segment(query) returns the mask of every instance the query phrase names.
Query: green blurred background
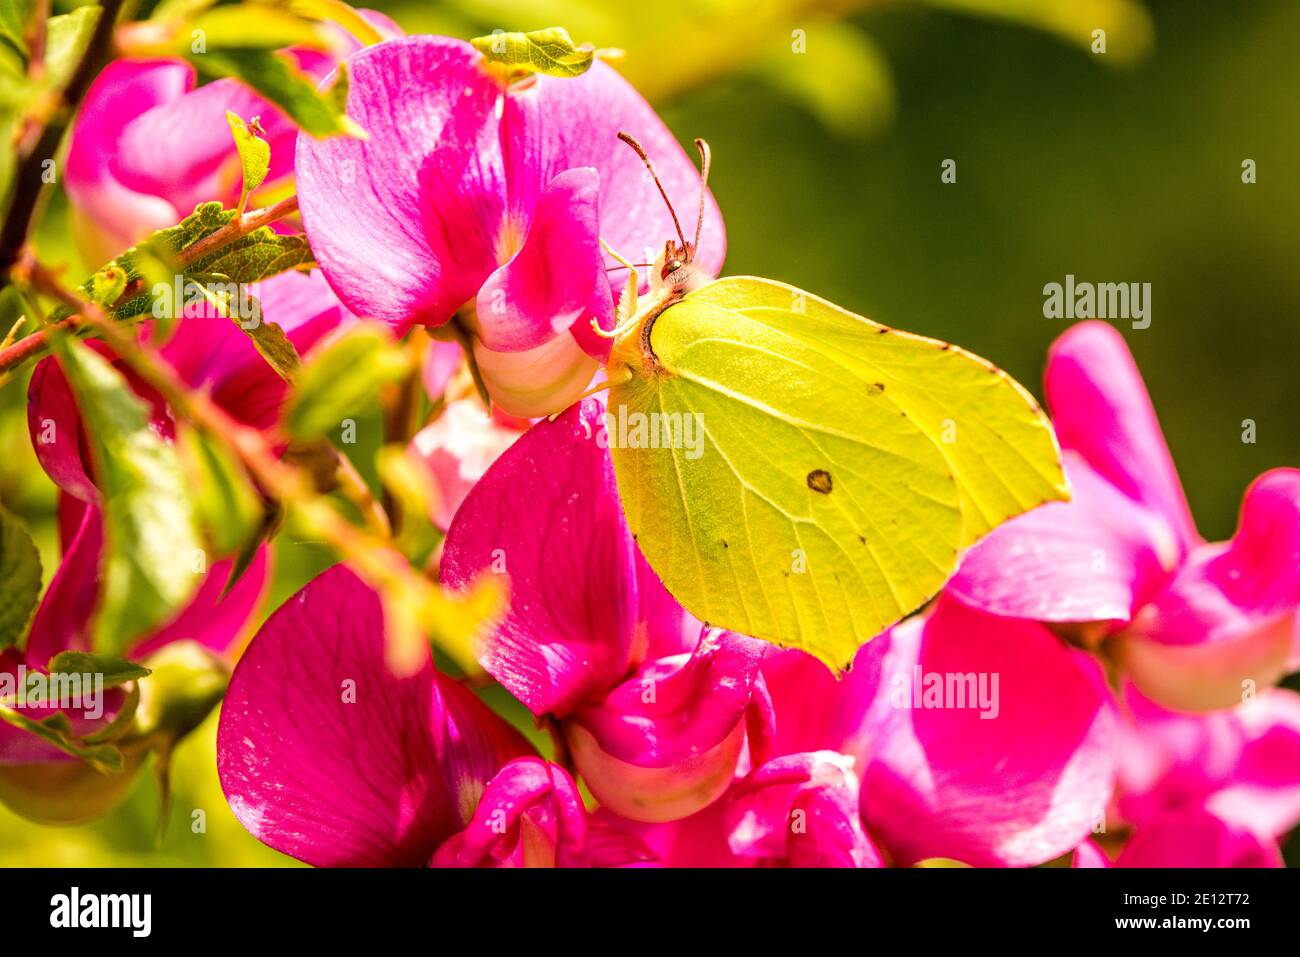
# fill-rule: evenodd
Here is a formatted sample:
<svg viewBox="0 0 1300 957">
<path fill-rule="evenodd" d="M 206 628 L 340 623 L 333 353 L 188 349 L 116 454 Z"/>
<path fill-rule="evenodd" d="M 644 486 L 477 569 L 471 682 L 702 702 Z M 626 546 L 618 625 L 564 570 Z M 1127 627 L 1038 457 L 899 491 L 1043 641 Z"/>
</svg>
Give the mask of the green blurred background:
<svg viewBox="0 0 1300 957">
<path fill-rule="evenodd" d="M 1300 191 L 1295 182 L 1300 143 L 1300 5 L 1292 0 L 1228 4 L 1211 0 L 953 0 L 885 3 L 708 0 L 679 5 L 529 0 L 373 3 L 409 30 L 465 36 L 563 24 L 576 39 L 627 51 L 618 67 L 651 98 L 683 141 L 705 136 L 714 148 L 713 185 L 727 221 L 729 274 L 756 273 L 794 283 L 881 322 L 960 343 L 996 361 L 1037 390 L 1046 346 L 1070 323 L 1043 318 L 1043 286 L 1072 274 L 1080 281 L 1152 283 L 1151 328 L 1123 331 L 1146 377 L 1202 532 L 1209 539 L 1231 534 L 1242 490 L 1267 467 L 1300 464 L 1300 432 L 1295 425 L 1300 337 Z M 127 804 L 94 825 L 60 829 L 33 826 L 0 809 L 0 864 L 263 864 L 287 861 L 250 838 L 228 812 L 215 779 L 212 719 L 175 755 L 173 817 L 160 850 L 154 850 L 157 786 L 144 775 Z M 0 498 L 32 523 L 54 567 L 53 490 L 31 460 L 18 382 L 0 392 Z M 282 553 L 273 604 L 311 577 L 321 556 Z M 41 240 L 47 249 L 64 247 L 62 206 L 56 198 Z M 940 182 L 943 160 L 957 160 L 957 182 Z M 1257 163 L 1257 184 L 1241 183 L 1244 159 Z M 206 834 L 191 831 L 193 809 L 206 811 Z M 1092 52 L 1093 29 L 1106 30 L 1106 53 Z M 1246 418 L 1256 422 L 1257 442 L 1241 441 Z"/>
</svg>

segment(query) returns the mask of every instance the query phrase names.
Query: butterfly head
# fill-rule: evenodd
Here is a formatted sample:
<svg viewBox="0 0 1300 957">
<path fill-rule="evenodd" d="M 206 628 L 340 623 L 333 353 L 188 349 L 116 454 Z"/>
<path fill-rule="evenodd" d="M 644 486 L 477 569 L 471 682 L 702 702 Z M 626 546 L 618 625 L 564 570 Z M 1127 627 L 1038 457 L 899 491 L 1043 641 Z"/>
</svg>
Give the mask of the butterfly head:
<svg viewBox="0 0 1300 957">
<path fill-rule="evenodd" d="M 701 139 L 694 140 L 701 156 L 701 177 L 699 195 L 699 208 L 693 241 L 687 241 L 674 208 L 644 148 L 631 134 L 624 131 L 617 136 L 632 149 L 642 161 L 658 189 L 671 216 L 677 237 L 666 242 L 662 253 L 655 262 L 651 276 L 653 285 L 669 288 L 679 295 L 684 295 L 708 281 L 709 277 L 693 263 L 700 242 L 706 203 L 708 177 L 711 164 L 711 153 L 707 143 Z"/>
</svg>

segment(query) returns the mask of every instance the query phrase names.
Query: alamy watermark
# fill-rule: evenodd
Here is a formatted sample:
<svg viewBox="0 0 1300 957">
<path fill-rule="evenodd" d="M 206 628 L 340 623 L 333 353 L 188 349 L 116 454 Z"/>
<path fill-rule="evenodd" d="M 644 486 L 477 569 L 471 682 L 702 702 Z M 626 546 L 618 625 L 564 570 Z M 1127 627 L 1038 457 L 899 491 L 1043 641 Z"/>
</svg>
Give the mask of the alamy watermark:
<svg viewBox="0 0 1300 957">
<path fill-rule="evenodd" d="M 910 672 L 896 672 L 891 678 L 889 701 L 892 706 L 901 710 L 915 709 L 978 710 L 980 719 L 996 719 L 1000 712 L 999 688 L 1000 678 L 999 672 L 924 672 L 920 664 L 915 664 Z"/>
<path fill-rule="evenodd" d="M 1105 282 L 1101 283 L 1077 282 L 1072 274 L 1067 274 L 1064 283 L 1050 282 L 1043 287 L 1044 302 L 1043 316 L 1052 319 L 1130 319 L 1133 329 L 1147 329 L 1151 323 L 1151 282 Z"/>
<path fill-rule="evenodd" d="M 104 715 L 104 677 L 103 673 L 57 672 L 48 674 L 19 665 L 15 672 L 0 672 L 0 701 L 9 707 L 19 708 L 48 706 L 61 709 L 80 708 L 87 719 L 97 720 Z"/>
<path fill-rule="evenodd" d="M 619 405 L 616 412 L 607 411 L 603 414 L 604 426 L 595 437 L 600 448 L 643 449 L 682 449 L 686 459 L 694 461 L 702 457 L 704 444 L 704 421 L 702 413 L 629 412 L 625 405 Z"/>
<path fill-rule="evenodd" d="M 253 293 L 252 284 L 229 281 L 200 282 L 177 274 L 172 283 L 158 282 L 152 288 L 152 312 L 155 319 L 200 318 L 220 318 L 237 320 L 244 330 L 255 330 L 261 325 L 261 303 Z"/>
</svg>

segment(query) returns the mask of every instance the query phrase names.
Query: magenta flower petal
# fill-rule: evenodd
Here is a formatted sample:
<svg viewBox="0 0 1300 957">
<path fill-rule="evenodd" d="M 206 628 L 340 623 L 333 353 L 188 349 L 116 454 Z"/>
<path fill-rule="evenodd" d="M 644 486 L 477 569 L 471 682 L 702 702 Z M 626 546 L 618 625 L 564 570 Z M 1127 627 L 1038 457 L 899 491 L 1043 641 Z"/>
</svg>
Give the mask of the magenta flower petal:
<svg viewBox="0 0 1300 957">
<path fill-rule="evenodd" d="M 1052 622 L 1126 621 L 1168 576 L 1179 556 L 1179 544 L 1163 518 L 1128 498 L 1069 451 L 1064 457 L 1073 492 L 1072 501 L 1049 503 L 1004 524 L 969 550 L 946 592 L 974 608 L 1002 616 Z"/>
<path fill-rule="evenodd" d="M 587 815 L 575 783 L 564 769 L 535 757 L 520 757 L 506 764 L 489 783 L 466 829 L 448 839 L 436 852 L 431 863 L 436 867 L 571 867 L 586 864 Z"/>
<path fill-rule="evenodd" d="M 318 260 L 338 295 L 355 314 L 381 319 L 402 331 L 414 323 L 439 326 L 476 293 L 483 280 L 503 262 L 497 253 L 505 209 L 503 172 L 496 109 L 502 93 L 497 82 L 480 69 L 480 55 L 464 41 L 424 36 L 386 42 L 362 50 L 348 60 L 351 78 L 347 112 L 368 135 L 368 139 L 298 137 L 296 175 L 302 217 Z"/>
<path fill-rule="evenodd" d="M 1169 711 L 1154 704 L 1129 685 L 1125 690 L 1128 719 L 1122 727 L 1119 773 L 1121 793 L 1117 808 L 1126 821 L 1139 824 L 1170 809 L 1203 806 L 1226 822 L 1250 829 L 1264 836 L 1280 838 L 1300 822 L 1300 694 L 1284 689 L 1263 689 L 1258 696 L 1234 708 L 1198 715 Z"/>
<path fill-rule="evenodd" d="M 743 720 L 760 677 L 759 667 L 766 649 L 762 642 L 728 632 L 704 631 L 693 654 L 650 662 L 597 703 L 584 705 L 574 716 L 575 721 L 593 733 L 605 751 L 619 759 L 643 767 L 668 768 L 717 745 L 726 739 Z"/>
<path fill-rule="evenodd" d="M 600 176 L 593 167 L 580 167 L 559 173 L 537 198 L 530 226 L 519 251 L 484 282 L 477 295 L 478 334 L 484 347 L 493 351 L 516 352 L 537 348 L 585 318 L 589 321 L 592 302 L 605 303 L 605 319 L 612 318 L 611 294 L 604 270 L 604 255 L 599 244 L 600 217 L 598 203 Z"/>
<path fill-rule="evenodd" d="M 1032 866 L 1059 857 L 1088 837 L 1109 803 L 1115 775 L 1115 719 L 1108 691 L 1095 660 L 1068 647 L 1040 624 L 987 616 L 942 597 L 928 620 L 911 620 L 893 630 L 870 732 L 874 750 L 863 772 L 863 822 L 876 841 L 898 862 L 908 864 L 930 857 L 948 857 L 976 866 Z"/>
<path fill-rule="evenodd" d="M 81 511 L 76 533 L 66 544 L 62 558 L 34 615 L 26 646 L 26 654 L 29 660 L 45 665 L 55 655 L 64 650 L 86 650 L 89 642 L 89 626 L 99 598 L 99 564 L 102 548 L 102 520 L 97 506 L 85 506 Z"/>
<path fill-rule="evenodd" d="M 443 842 L 469 824 L 480 797 L 502 764 L 531 752 L 523 740 L 458 683 L 436 673 L 431 662 L 410 678 L 397 678 L 385 664 L 383 615 L 378 596 L 344 566 L 336 566 L 316 578 L 271 616 L 240 659 L 225 698 L 218 735 L 218 769 L 224 791 L 236 816 L 254 836 L 276 849 L 317 866 L 423 865 Z"/>
<path fill-rule="evenodd" d="M 1300 470 L 1276 469 L 1258 478 L 1245 493 L 1238 533 L 1227 543 L 1196 546 L 1173 580 L 1137 615 L 1131 627 L 1119 639 L 1120 656 L 1133 679 L 1149 696 L 1174 709 L 1201 711 L 1231 706 L 1240 701 L 1243 687 L 1271 684 L 1285 673 L 1292 653 L 1300 595 Z"/>
<path fill-rule="evenodd" d="M 244 424 L 263 429 L 276 425 L 288 387 L 255 348 L 247 333 L 226 317 L 202 315 L 182 319 L 161 353 L 190 387 L 207 387 L 217 404 Z M 318 270 L 309 273 L 287 272 L 255 284 L 249 291 L 261 302 L 262 318 L 279 326 L 300 354 L 306 354 L 320 339 L 351 318 Z"/>
<path fill-rule="evenodd" d="M 845 754 L 861 760 L 871 745 L 872 732 L 868 719 L 869 710 L 878 696 L 883 672 L 883 662 L 890 642 L 873 640 L 860 648 L 848 673 L 838 680 L 819 660 L 799 650 L 769 651 L 762 664 L 762 672 L 777 715 L 775 739 L 772 746 L 776 754 L 787 754 L 828 750 Z"/>
<path fill-rule="evenodd" d="M 488 671 L 535 714 L 565 715 L 590 695 L 603 692 L 627 674 L 633 648 L 637 603 L 634 550 L 618 497 L 611 459 L 593 438 L 603 426 L 601 404 L 591 399 L 531 428 L 496 461 L 466 497 L 449 529 L 441 568 L 443 581 L 453 587 L 465 587 L 483 572 L 498 572 L 509 581 L 510 608 L 487 641 L 480 660 Z"/>
<path fill-rule="evenodd" d="M 1207 574 L 1209 564 L 1199 549 L 1155 601 L 1141 610 L 1130 627 L 1115 638 L 1117 657 L 1130 677 L 1144 693 L 1165 706 L 1188 711 L 1206 711 L 1233 706 L 1241 701 L 1244 688 L 1272 684 L 1284 675 L 1294 640 L 1296 620 L 1295 608 L 1266 612 L 1244 610 L 1233 603 Z"/>
<path fill-rule="evenodd" d="M 761 642 L 727 632 L 704 631 L 694 654 L 652 661 L 598 702 L 582 706 L 564 726 L 575 764 L 597 800 L 612 811 L 635 821 L 660 822 L 687 817 L 721 797 L 733 779 L 749 734 L 754 761 L 765 759 L 764 745 L 770 738 L 771 707 L 758 670 L 766 647 Z"/>
<path fill-rule="evenodd" d="M 769 761 L 736 786 L 726 807 L 726 822 L 731 850 L 739 855 L 795 867 L 880 867 L 884 864 L 864 832 L 859 817 L 859 785 L 853 769 L 853 759 L 832 751 L 794 753 Z"/>
<path fill-rule="evenodd" d="M 1062 447 L 1078 451 L 1093 469 L 1131 499 L 1163 516 L 1177 537 L 1177 543 L 1185 549 L 1200 540 L 1146 387 L 1122 336 L 1110 324 L 1090 320 L 1071 327 L 1051 347 L 1045 379 L 1046 396 Z"/>
<path fill-rule="evenodd" d="M 199 203 L 216 199 L 232 206 L 238 198 L 241 181 L 239 161 L 226 118 L 228 109 L 247 121 L 258 116 L 270 147 L 270 168 L 266 180 L 271 183 L 292 171 L 296 128 L 283 112 L 234 79 L 221 79 L 194 90 L 193 70 L 185 65 L 190 71 L 187 92 L 142 112 L 135 106 L 136 114 L 121 130 L 108 166 L 113 175 L 126 189 L 167 199 L 181 216 L 187 215 Z M 170 140 L 185 147 L 171 150 L 159 149 L 159 144 Z"/>
<path fill-rule="evenodd" d="M 532 206 L 552 179 L 565 170 L 588 165 L 600 171 L 600 235 L 618 252 L 636 262 L 651 262 L 676 235 L 670 214 L 634 152 L 616 139 L 619 131 L 627 131 L 639 140 L 655 165 L 657 173 L 677 211 L 688 240 L 693 240 L 699 194 L 699 170 L 641 95 L 609 65 L 598 61 L 582 76 L 572 79 L 539 78 L 507 98 L 503 127 L 511 214 L 517 217 Z M 710 194 L 706 196 L 701 243 L 694 262 L 711 277 L 719 274 L 725 254 L 725 231 L 719 207 Z"/>
<path fill-rule="evenodd" d="M 73 393 L 56 359 L 48 357 L 37 363 L 28 386 L 28 424 L 34 451 L 41 466 L 59 488 L 84 502 L 96 502 L 99 494 L 93 479 L 90 453 Z"/>
<path fill-rule="evenodd" d="M 1259 838 L 1248 830 L 1230 824 L 1209 813 L 1194 809 L 1167 812 L 1148 821 L 1139 827 L 1115 862 L 1116 867 L 1189 867 L 1204 868 L 1283 867 L 1281 852 L 1274 842 Z"/>
<path fill-rule="evenodd" d="M 146 655 L 174 641 L 192 640 L 222 654 L 235 646 L 249 625 L 267 592 L 270 582 L 270 548 L 263 543 L 258 548 L 239 580 L 227 591 L 234 561 L 224 560 L 213 564 L 193 599 L 175 618 L 133 648 L 131 654 L 138 657 Z"/>
</svg>

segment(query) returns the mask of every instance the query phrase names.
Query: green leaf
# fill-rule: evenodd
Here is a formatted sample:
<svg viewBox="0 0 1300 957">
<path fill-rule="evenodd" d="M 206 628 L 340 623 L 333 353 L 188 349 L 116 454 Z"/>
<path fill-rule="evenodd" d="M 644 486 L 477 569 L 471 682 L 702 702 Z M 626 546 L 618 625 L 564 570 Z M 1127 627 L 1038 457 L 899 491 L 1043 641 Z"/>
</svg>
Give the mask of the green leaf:
<svg viewBox="0 0 1300 957">
<path fill-rule="evenodd" d="M 81 410 L 103 496 L 105 543 L 101 569 L 103 595 L 93 632 L 93 648 L 115 655 L 177 613 L 195 592 L 201 577 L 194 560 L 203 554 L 189 487 L 173 447 L 150 428 L 150 407 L 132 392 L 121 375 L 102 357 L 79 342 L 60 336 L 53 345 Z"/>
<path fill-rule="evenodd" d="M 511 32 L 497 31 L 490 35 L 471 39 L 471 44 L 482 53 L 488 63 L 501 67 L 511 74 L 539 73 L 557 77 L 576 77 L 586 72 L 594 62 L 595 48 L 590 44 L 575 46 L 565 28 L 554 27 L 530 32 Z"/>
<path fill-rule="evenodd" d="M 189 473 L 200 524 L 207 532 L 216 556 L 225 557 L 240 552 L 248 542 L 260 536 L 264 518 L 262 502 L 242 466 L 223 443 L 193 427 L 183 427 L 178 430 L 177 441 Z"/>
<path fill-rule="evenodd" d="M 347 87 L 347 72 L 345 64 L 340 66 L 333 86 L 318 92 L 315 82 L 297 69 L 285 54 L 271 50 L 245 49 L 231 49 L 186 55 L 188 59 L 205 79 L 233 77 L 242 81 L 285 112 L 301 129 L 318 138 L 336 135 L 364 136 L 363 132 L 343 111 Z"/>
<path fill-rule="evenodd" d="M 51 674 L 103 675 L 103 688 L 115 688 L 131 681 L 135 681 L 150 675 L 149 669 L 122 658 L 106 655 L 75 651 L 62 651 L 50 660 L 48 667 Z"/>
<path fill-rule="evenodd" d="M 299 354 L 280 326 L 261 317 L 256 324 L 240 322 L 237 323 L 252 341 L 254 346 L 262 357 L 280 377 L 286 381 L 292 381 L 301 363 Z"/>
<path fill-rule="evenodd" d="M 36 0 L 3 0 L 0 4 L 0 37 L 7 41 L 23 56 L 27 55 L 25 36 Z"/>
<path fill-rule="evenodd" d="M 430 517 L 438 495 L 427 468 L 410 447 L 398 443 L 382 447 L 377 457 L 378 469 L 384 486 L 396 507 L 394 522 L 397 532 L 394 543 L 399 551 L 416 567 L 421 567 L 427 562 L 443 536 Z"/>
<path fill-rule="evenodd" d="M 51 17 L 47 22 L 46 49 L 45 57 L 46 81 L 51 88 L 60 89 L 65 86 L 83 56 L 99 18 L 101 8 L 95 4 L 79 7 L 67 14 Z"/>
<path fill-rule="evenodd" d="M 409 370 L 409 360 L 405 352 L 395 344 L 388 329 L 376 323 L 357 322 L 316 348 L 300 369 L 285 411 L 285 423 L 290 436 L 302 442 L 321 437 L 367 404 L 382 385 L 402 378 Z"/>
<path fill-rule="evenodd" d="M 255 117 L 252 130 L 236 113 L 227 110 L 226 117 L 236 144 L 241 162 L 243 181 L 238 209 L 242 210 L 245 206 L 249 195 L 263 183 L 269 170 L 270 147 Z"/>
<path fill-rule="evenodd" d="M 0 649 L 14 645 L 22 636 L 36 606 L 40 591 L 42 571 L 39 553 L 24 525 L 12 514 L 0 507 Z"/>
<path fill-rule="evenodd" d="M 315 264 L 305 237 L 299 234 L 280 235 L 269 227 L 261 227 L 210 252 L 179 272 L 174 263 L 179 253 L 230 224 L 238 210 L 226 209 L 217 201 L 197 205 L 194 211 L 177 225 L 158 231 L 102 268 L 82 288 L 91 300 L 115 281 L 108 277 L 113 270 L 121 270 L 126 276 L 126 287 L 134 293 L 111 310 L 116 319 L 125 321 L 149 315 L 159 319 L 172 319 L 181 312 L 177 289 L 182 299 L 187 295 L 186 281 L 252 284 L 292 269 L 304 269 Z"/>
</svg>

